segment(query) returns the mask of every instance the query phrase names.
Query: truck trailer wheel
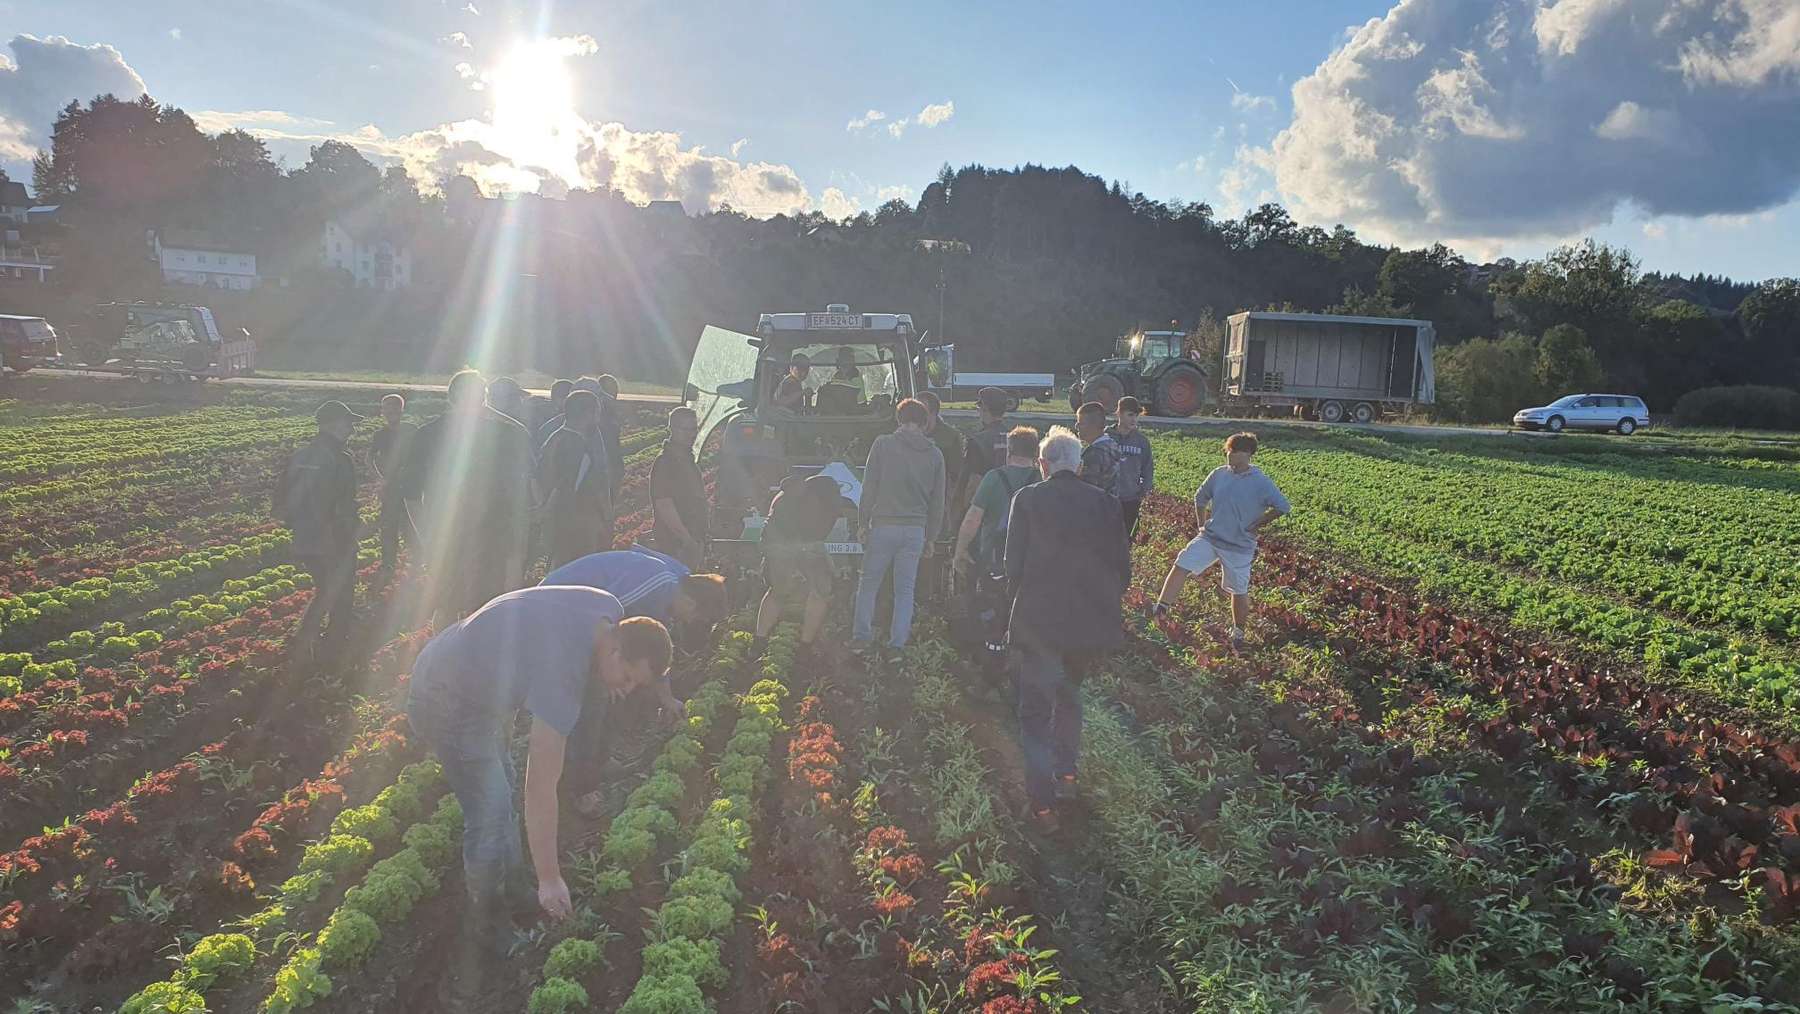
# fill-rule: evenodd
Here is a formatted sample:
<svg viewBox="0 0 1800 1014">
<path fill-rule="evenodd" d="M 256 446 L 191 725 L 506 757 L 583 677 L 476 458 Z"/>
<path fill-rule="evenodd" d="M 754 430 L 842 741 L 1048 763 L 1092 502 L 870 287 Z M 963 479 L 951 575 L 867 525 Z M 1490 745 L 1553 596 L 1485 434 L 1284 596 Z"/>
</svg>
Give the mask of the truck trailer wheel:
<svg viewBox="0 0 1800 1014">
<path fill-rule="evenodd" d="M 1367 402 L 1358 402 L 1352 408 L 1350 414 L 1352 421 L 1361 424 L 1369 424 L 1376 420 L 1378 413 L 1374 406 Z"/>
<path fill-rule="evenodd" d="M 1200 409 L 1204 400 L 1204 385 L 1202 375 L 1196 370 L 1184 368 L 1175 368 L 1166 373 L 1157 382 L 1152 414 L 1170 417 L 1183 418 L 1191 417 Z"/>
<path fill-rule="evenodd" d="M 1085 384 L 1081 395 L 1083 403 L 1090 402 L 1099 402 L 1109 414 L 1115 411 L 1119 399 L 1124 395 L 1123 386 L 1118 379 L 1109 375 L 1101 375 Z"/>
<path fill-rule="evenodd" d="M 1336 424 L 1344 421 L 1346 413 L 1344 405 L 1340 401 L 1328 400 L 1318 404 L 1316 411 L 1317 417 L 1320 421 L 1330 424 Z"/>
</svg>

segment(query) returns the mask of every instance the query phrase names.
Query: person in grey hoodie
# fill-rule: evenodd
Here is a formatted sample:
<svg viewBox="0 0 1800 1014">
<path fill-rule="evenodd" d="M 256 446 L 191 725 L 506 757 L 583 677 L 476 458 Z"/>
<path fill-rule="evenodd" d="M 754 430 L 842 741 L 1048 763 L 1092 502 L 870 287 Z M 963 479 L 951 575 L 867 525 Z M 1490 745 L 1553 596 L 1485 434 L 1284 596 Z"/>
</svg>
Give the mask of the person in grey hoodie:
<svg viewBox="0 0 1800 1014">
<path fill-rule="evenodd" d="M 890 569 L 893 573 L 893 610 L 888 645 L 892 653 L 906 646 L 910 631 L 919 561 L 930 554 L 945 511 L 945 465 L 941 451 L 924 432 L 930 416 L 924 403 L 908 397 L 897 406 L 898 430 L 875 439 L 867 460 L 860 500 L 860 535 L 866 551 L 856 596 L 852 634 L 853 650 L 865 653 L 873 643 L 873 618 L 877 597 Z"/>
<path fill-rule="evenodd" d="M 1143 498 L 1153 489 L 1154 465 L 1151 444 L 1137 425 L 1143 409 L 1137 399 L 1128 396 L 1120 398 L 1116 406 L 1117 422 L 1105 432 L 1118 447 L 1118 459 L 1113 492 L 1121 502 L 1126 536 L 1129 541 L 1134 533 Z"/>
</svg>

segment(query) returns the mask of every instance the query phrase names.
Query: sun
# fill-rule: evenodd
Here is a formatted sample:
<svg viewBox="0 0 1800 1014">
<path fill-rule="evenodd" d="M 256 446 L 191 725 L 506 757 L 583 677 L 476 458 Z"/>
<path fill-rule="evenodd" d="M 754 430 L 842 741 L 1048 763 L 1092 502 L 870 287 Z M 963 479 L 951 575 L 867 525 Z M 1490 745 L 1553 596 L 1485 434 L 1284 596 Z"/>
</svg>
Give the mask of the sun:
<svg viewBox="0 0 1800 1014">
<path fill-rule="evenodd" d="M 517 165 L 540 168 L 568 180 L 580 178 L 576 160 L 582 119 L 575 109 L 573 80 L 566 65 L 568 51 L 553 39 L 518 43 L 486 76 L 493 99 L 491 117 L 492 131 L 486 145 Z"/>
</svg>

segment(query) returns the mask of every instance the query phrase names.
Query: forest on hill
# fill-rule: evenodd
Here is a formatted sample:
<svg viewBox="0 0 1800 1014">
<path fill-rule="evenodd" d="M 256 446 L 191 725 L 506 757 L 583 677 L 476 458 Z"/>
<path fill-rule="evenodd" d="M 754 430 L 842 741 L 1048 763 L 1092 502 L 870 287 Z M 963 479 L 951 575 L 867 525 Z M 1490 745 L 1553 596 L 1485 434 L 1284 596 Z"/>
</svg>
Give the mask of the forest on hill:
<svg viewBox="0 0 1800 1014">
<path fill-rule="evenodd" d="M 1589 242 L 1558 248 L 1537 261 L 1474 264 L 1443 245 L 1409 251 L 1363 242 L 1350 228 L 1303 225 L 1274 202 L 1226 219 L 1204 203 L 1158 201 L 1075 167 L 944 167 L 914 203 L 895 200 L 845 221 L 816 212 L 756 220 L 725 207 L 689 216 L 670 203 L 636 206 L 614 192 L 574 191 L 562 197 L 484 198 L 468 177 L 417 181 L 398 166 L 379 168 L 352 146 L 328 140 L 295 169 L 278 164 L 260 140 L 240 130 L 208 135 L 175 106 L 103 97 L 65 107 L 32 174 L 37 202 L 63 204 L 61 220 L 32 237 L 63 258 L 51 292 L 6 295 L 8 309 L 73 321 L 96 302 L 131 298 L 198 299 L 194 290 L 165 285 L 144 241 L 150 230 L 185 230 L 258 254 L 259 289 L 205 294 L 223 319 L 256 332 L 270 363 L 442 370 L 469 362 L 494 370 L 609 371 L 646 380 L 678 380 L 698 331 L 707 323 L 749 329 L 760 312 L 801 310 L 844 301 L 859 309 L 912 312 L 922 328 L 957 343 L 962 361 L 976 368 L 1066 371 L 1109 350 L 1112 336 L 1133 327 L 1177 321 L 1208 345 L 1223 317 L 1242 309 L 1274 308 L 1430 318 L 1438 325 L 1444 414 L 1492 419 L 1548 393 L 1601 386 L 1637 392 L 1661 410 L 1693 388 L 1754 382 L 1791 384 L 1800 371 L 1800 282 L 1644 274 L 1628 250 Z M 365 291 L 319 262 L 320 233 L 328 221 L 413 251 L 413 285 L 402 292 Z"/>
</svg>

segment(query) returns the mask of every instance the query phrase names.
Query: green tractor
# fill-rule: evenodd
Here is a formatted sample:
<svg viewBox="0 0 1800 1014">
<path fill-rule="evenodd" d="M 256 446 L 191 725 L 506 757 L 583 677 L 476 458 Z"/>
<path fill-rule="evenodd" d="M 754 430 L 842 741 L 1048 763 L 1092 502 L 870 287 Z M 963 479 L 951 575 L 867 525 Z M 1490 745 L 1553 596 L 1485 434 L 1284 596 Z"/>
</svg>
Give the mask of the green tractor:
<svg viewBox="0 0 1800 1014">
<path fill-rule="evenodd" d="M 1187 333 L 1178 331 L 1138 331 L 1118 338 L 1114 357 L 1081 365 L 1070 389 L 1070 402 L 1073 409 L 1087 402 L 1099 402 L 1111 413 L 1121 397 L 1134 396 L 1150 415 L 1181 418 L 1192 416 L 1204 406 L 1207 396 L 1207 370 L 1185 350 Z"/>
</svg>

